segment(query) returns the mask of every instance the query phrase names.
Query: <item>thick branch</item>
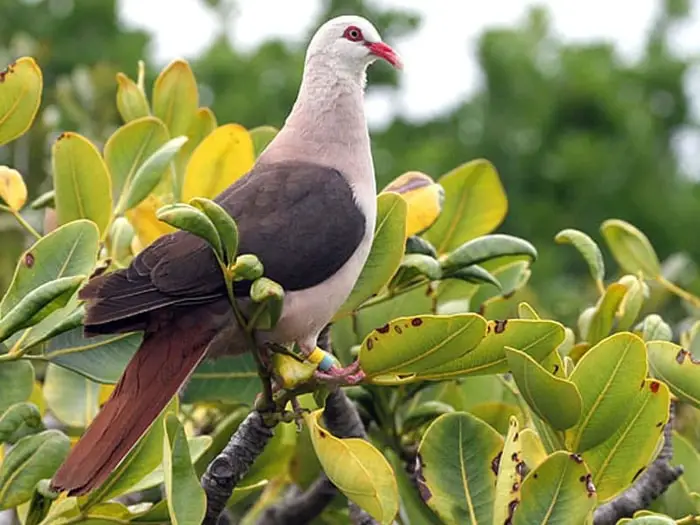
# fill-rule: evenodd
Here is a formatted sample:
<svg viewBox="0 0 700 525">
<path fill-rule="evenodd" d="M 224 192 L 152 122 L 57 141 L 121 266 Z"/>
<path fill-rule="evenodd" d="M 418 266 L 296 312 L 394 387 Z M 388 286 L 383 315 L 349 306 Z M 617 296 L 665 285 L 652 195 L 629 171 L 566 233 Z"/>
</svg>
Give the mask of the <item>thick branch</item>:
<svg viewBox="0 0 700 525">
<path fill-rule="evenodd" d="M 672 430 L 676 404 L 672 402 L 670 408 L 670 415 L 669 420 L 664 429 L 664 444 L 658 456 L 648 469 L 636 480 L 634 484 L 618 497 L 596 509 L 594 515 L 594 525 L 615 525 L 621 518 L 632 517 L 635 512 L 645 508 L 655 499 L 664 493 L 683 473 L 683 466 L 672 467 L 669 462 L 673 455 L 672 438 Z"/>
<path fill-rule="evenodd" d="M 265 422 L 260 412 L 252 411 L 240 425 L 224 449 L 209 465 L 201 480 L 201 484 L 207 496 L 207 510 L 203 525 L 215 525 L 234 489 L 237 484 L 248 471 L 256 459 L 262 452 L 274 432 Z"/>
</svg>

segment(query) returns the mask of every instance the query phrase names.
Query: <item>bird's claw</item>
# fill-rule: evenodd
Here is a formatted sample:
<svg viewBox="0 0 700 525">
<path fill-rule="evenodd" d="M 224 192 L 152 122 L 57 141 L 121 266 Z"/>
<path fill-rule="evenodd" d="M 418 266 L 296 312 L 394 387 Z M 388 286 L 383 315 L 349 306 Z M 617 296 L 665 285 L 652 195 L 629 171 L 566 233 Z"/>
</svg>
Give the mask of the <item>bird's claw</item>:
<svg viewBox="0 0 700 525">
<path fill-rule="evenodd" d="M 321 382 L 339 385 L 354 385 L 365 379 L 365 373 L 360 367 L 359 361 L 355 361 L 346 367 L 342 367 L 332 366 L 326 371 L 315 370 L 314 377 Z"/>
</svg>

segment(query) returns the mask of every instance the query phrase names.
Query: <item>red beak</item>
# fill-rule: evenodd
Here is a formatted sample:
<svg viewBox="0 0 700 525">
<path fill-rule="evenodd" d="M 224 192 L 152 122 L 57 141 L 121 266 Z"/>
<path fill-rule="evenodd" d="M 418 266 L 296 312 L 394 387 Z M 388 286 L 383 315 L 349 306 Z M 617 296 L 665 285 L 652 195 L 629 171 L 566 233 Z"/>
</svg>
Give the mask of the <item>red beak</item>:
<svg viewBox="0 0 700 525">
<path fill-rule="evenodd" d="M 368 43 L 367 46 L 370 51 L 370 53 L 380 58 L 385 60 L 394 67 L 401 70 L 403 66 L 401 59 L 395 51 L 388 45 L 382 42 L 375 42 L 373 43 Z"/>
</svg>

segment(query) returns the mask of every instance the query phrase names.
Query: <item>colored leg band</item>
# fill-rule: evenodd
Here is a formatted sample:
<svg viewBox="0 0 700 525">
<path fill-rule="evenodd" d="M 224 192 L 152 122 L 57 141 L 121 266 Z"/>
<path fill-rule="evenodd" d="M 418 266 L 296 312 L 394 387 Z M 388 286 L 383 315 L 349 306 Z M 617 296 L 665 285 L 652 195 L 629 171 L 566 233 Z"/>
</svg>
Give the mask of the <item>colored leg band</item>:
<svg viewBox="0 0 700 525">
<path fill-rule="evenodd" d="M 332 367 L 334 363 L 332 356 L 318 347 L 316 347 L 312 353 L 307 357 L 307 360 L 315 364 L 317 364 L 319 369 L 323 371 L 326 371 Z"/>
</svg>

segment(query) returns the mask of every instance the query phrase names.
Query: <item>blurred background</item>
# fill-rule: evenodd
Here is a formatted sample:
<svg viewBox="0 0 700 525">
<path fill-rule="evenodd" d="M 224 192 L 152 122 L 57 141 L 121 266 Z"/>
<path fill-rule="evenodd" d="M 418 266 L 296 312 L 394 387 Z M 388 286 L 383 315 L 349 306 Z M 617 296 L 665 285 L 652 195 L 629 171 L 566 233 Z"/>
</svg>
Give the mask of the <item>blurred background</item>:
<svg viewBox="0 0 700 525">
<path fill-rule="evenodd" d="M 579 228 L 600 241 L 599 224 L 612 217 L 630 221 L 648 235 L 662 259 L 672 266 L 688 256 L 700 262 L 700 0 L 591 0 L 580 4 L 569 0 L 464 2 L 449 0 L 93 0 L 0 0 L 0 68 L 19 56 L 34 55 L 43 70 L 45 87 L 40 116 L 32 131 L 0 152 L 0 164 L 11 164 L 26 176 L 31 199 L 50 188 L 50 147 L 58 132 L 69 129 L 83 133 L 100 146 L 121 123 L 115 107 L 116 73 L 121 71 L 135 79 L 138 59 L 146 60 L 148 89 L 158 73 L 173 58 L 184 57 L 191 63 L 200 85 L 200 105 L 212 107 L 220 123 L 237 122 L 249 128 L 265 124 L 280 127 L 296 96 L 306 43 L 318 25 L 333 15 L 352 13 L 368 16 L 403 57 L 407 67 L 400 76 L 382 64 L 371 69 L 367 100 L 379 188 L 406 170 L 420 170 L 436 178 L 465 161 L 483 156 L 497 167 L 509 198 L 509 215 L 499 230 L 529 239 L 542 255 L 533 268 L 531 287 L 540 308 L 566 322 L 574 322 L 585 296 L 596 297 L 585 265 L 574 249 L 554 244 L 554 234 L 565 227 Z M 28 241 L 9 216 L 0 215 L 0 294 L 8 284 L 18 255 Z M 41 214 L 27 218 L 40 226 Z"/>
</svg>

